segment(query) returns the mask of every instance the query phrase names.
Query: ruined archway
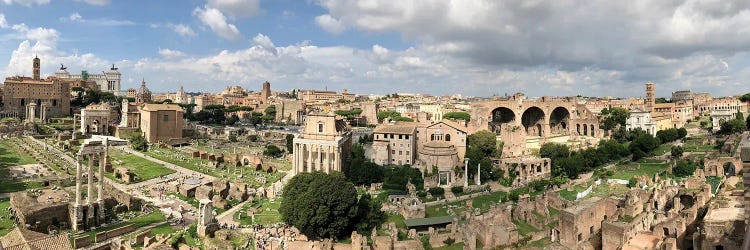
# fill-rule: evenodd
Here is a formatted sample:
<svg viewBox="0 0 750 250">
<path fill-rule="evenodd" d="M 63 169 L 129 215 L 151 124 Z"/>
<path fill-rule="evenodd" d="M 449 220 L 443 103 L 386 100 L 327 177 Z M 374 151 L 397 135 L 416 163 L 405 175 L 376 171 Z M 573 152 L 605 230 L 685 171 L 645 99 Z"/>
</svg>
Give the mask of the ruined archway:
<svg viewBox="0 0 750 250">
<path fill-rule="evenodd" d="M 727 162 L 723 164 L 723 166 L 724 174 L 727 176 L 735 176 L 736 174 L 736 168 L 732 162 Z"/>
<path fill-rule="evenodd" d="M 528 136 L 543 136 L 543 125 L 545 115 L 541 108 L 535 107 L 530 107 L 524 111 L 521 118 L 522 124 Z"/>
<path fill-rule="evenodd" d="M 491 114 L 491 120 L 489 123 L 490 132 L 491 131 L 495 133 L 500 133 L 501 129 L 502 129 L 506 126 L 511 125 L 515 119 L 515 113 L 511 109 L 504 107 L 498 107 L 493 110 Z"/>
<path fill-rule="evenodd" d="M 554 134 L 567 134 L 570 116 L 570 112 L 566 108 L 562 107 L 556 107 L 552 112 L 549 119 L 550 127 L 550 132 Z"/>
</svg>

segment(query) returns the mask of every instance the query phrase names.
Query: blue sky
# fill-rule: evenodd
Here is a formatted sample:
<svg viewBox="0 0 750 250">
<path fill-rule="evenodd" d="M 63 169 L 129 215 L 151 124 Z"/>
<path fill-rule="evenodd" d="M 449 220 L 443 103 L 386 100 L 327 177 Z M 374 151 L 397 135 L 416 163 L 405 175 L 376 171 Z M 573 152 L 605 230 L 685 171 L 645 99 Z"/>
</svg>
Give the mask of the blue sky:
<svg viewBox="0 0 750 250">
<path fill-rule="evenodd" d="M 271 81 L 273 89 L 312 88 L 382 94 L 400 92 L 485 96 L 524 92 L 532 96 L 555 95 L 642 96 L 645 82 L 657 82 L 657 96 L 667 96 L 674 90 L 710 91 L 715 95 L 730 95 L 750 91 L 748 53 L 750 46 L 750 5 L 739 1 L 684 0 L 655 3 L 645 0 L 622 3 L 600 0 L 550 1 L 337 0 L 189 0 L 185 1 L 51 0 L 0 0 L 0 71 L 7 75 L 30 75 L 30 58 L 39 53 L 43 63 L 43 74 L 50 75 L 63 63 L 73 72 L 84 70 L 94 72 L 108 69 L 112 62 L 119 67 L 125 80 L 122 87 L 135 87 L 143 77 L 155 92 L 174 91 L 182 84 L 189 91 L 219 91 L 228 85 L 240 85 L 257 90 L 263 81 Z"/>
</svg>

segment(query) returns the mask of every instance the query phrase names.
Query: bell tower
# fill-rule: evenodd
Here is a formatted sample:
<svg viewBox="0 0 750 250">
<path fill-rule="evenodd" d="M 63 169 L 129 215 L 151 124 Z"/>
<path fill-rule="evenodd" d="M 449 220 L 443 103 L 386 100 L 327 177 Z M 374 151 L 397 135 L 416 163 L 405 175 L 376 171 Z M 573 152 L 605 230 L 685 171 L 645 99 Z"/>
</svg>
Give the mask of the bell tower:
<svg viewBox="0 0 750 250">
<path fill-rule="evenodd" d="M 36 80 L 40 80 L 40 60 L 36 55 L 35 58 L 33 60 L 33 79 Z"/>
</svg>

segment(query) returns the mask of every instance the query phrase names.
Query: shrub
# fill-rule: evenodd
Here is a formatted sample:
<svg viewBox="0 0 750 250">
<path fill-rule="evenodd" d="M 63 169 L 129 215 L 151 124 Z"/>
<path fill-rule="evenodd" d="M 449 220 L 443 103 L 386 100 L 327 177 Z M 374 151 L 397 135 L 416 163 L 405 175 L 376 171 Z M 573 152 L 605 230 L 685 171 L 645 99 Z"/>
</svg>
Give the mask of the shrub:
<svg viewBox="0 0 750 250">
<path fill-rule="evenodd" d="M 428 192 L 434 196 L 443 196 L 445 191 L 444 190 L 443 188 L 437 187 L 433 187 L 429 189 Z"/>
<path fill-rule="evenodd" d="M 451 187 L 451 192 L 455 194 L 460 194 L 464 192 L 463 187 L 461 186 L 455 186 Z"/>
</svg>

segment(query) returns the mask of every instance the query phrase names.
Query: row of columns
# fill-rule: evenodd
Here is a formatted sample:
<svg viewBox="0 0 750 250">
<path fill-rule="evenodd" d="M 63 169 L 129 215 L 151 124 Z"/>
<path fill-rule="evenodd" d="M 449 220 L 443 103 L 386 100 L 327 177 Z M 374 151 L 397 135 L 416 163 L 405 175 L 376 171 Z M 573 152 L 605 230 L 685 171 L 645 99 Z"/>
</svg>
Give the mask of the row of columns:
<svg viewBox="0 0 750 250">
<path fill-rule="evenodd" d="M 341 171 L 340 160 L 340 153 L 337 147 L 330 145 L 312 145 L 301 143 L 294 143 L 294 174 L 305 172 L 322 171 L 329 174 L 332 171 Z"/>
<path fill-rule="evenodd" d="M 108 155 L 107 151 L 107 140 L 103 141 L 105 149 L 100 152 L 88 152 L 84 153 L 82 149 L 77 158 L 76 167 L 76 182 L 74 211 L 73 226 L 73 231 L 80 231 L 86 228 L 80 228 L 78 223 L 84 220 L 91 222 L 96 221 L 103 222 L 105 218 L 104 207 L 104 174 Z M 82 175 L 84 170 L 83 161 L 88 160 L 87 169 L 85 170 L 87 174 L 87 182 L 86 187 L 87 191 L 86 200 L 83 201 L 82 189 L 83 187 L 83 179 Z M 99 165 L 98 174 L 98 182 L 95 185 L 94 178 L 95 174 L 94 169 L 94 163 L 97 159 Z M 97 189 L 97 195 L 95 200 L 94 193 L 94 184 Z M 82 207 L 87 206 L 85 217 Z M 99 211 L 96 215 L 94 211 Z"/>
</svg>

